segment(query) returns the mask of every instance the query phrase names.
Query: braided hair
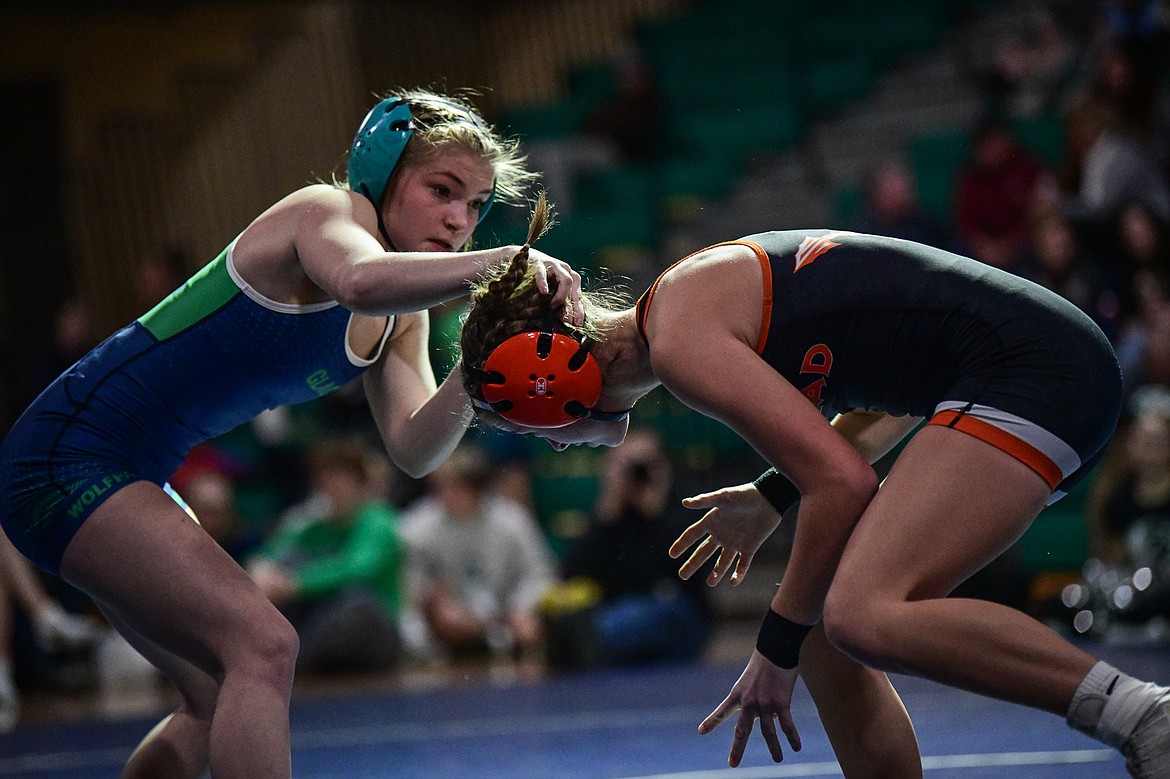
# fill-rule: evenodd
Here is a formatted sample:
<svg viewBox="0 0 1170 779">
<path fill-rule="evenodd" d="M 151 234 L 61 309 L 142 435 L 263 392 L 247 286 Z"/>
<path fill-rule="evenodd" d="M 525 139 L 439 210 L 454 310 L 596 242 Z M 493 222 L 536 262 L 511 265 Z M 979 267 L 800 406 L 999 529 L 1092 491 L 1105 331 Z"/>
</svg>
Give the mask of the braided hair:
<svg viewBox="0 0 1170 779">
<path fill-rule="evenodd" d="M 619 290 L 611 289 L 583 293 L 581 302 L 585 313 L 584 324 L 577 326 L 564 322 L 564 306 L 552 307 L 552 295 L 539 292 L 529 261 L 529 247 L 554 224 L 552 210 L 545 193 L 541 191 L 534 205 L 526 242 L 511 259 L 487 269 L 472 289 L 470 309 L 463 324 L 460 340 L 461 361 L 464 387 L 472 397 L 481 397 L 482 367 L 495 348 L 512 336 L 525 332 L 547 330 L 580 339 L 601 340 L 606 332 L 599 314 L 624 310 L 629 307 L 628 297 Z"/>
</svg>

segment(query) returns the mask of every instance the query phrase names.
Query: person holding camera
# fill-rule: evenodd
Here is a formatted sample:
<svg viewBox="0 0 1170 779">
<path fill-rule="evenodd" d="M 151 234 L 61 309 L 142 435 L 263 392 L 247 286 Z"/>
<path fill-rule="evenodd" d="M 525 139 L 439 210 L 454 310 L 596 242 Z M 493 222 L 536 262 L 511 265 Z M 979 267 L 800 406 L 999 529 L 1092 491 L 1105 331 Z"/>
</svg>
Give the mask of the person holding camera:
<svg viewBox="0 0 1170 779">
<path fill-rule="evenodd" d="M 702 580 L 683 581 L 676 575 L 675 564 L 665 551 L 687 524 L 682 516 L 667 511 L 673 482 L 671 464 L 656 433 L 649 430 L 633 430 L 622 445 L 606 454 L 599 489 L 588 530 L 570 546 L 562 563 L 562 592 L 576 592 L 581 610 L 550 617 L 548 608 L 550 665 L 571 668 L 677 661 L 697 657 L 704 648 L 712 622 Z"/>
</svg>

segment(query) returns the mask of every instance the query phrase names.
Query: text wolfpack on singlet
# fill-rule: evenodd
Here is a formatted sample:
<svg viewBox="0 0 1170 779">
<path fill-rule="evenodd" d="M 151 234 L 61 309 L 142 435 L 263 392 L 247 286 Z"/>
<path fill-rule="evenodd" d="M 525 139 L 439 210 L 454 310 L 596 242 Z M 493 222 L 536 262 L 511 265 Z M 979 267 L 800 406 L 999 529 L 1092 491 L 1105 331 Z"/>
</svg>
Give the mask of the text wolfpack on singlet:
<svg viewBox="0 0 1170 779">
<path fill-rule="evenodd" d="M 114 487 L 133 478 L 132 471 L 122 471 L 105 477 L 89 485 L 72 504 L 67 511 L 71 518 L 76 518 L 88 506 L 94 503 L 97 498 Z M 76 492 L 76 486 L 73 491 Z"/>
</svg>

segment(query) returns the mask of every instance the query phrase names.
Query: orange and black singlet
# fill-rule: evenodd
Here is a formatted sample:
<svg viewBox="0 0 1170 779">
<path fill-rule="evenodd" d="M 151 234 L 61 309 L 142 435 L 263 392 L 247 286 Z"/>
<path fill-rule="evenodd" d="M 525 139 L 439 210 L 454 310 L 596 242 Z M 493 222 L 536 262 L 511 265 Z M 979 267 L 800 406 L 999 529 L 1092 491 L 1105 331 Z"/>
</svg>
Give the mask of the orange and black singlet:
<svg viewBox="0 0 1170 779">
<path fill-rule="evenodd" d="M 823 230 L 795 230 L 755 234 L 733 242 L 751 247 L 764 272 L 764 322 L 756 349 L 762 358 L 828 416 L 857 409 L 922 416 L 979 436 L 1030 464 L 1056 490 L 1101 450 L 1115 428 L 1121 401 L 1120 371 L 1108 340 L 1087 315 L 1049 289 L 971 259 L 913 242 L 879 236 Z M 638 325 L 645 336 L 644 322 L 658 286 L 657 280 L 638 302 Z"/>
</svg>

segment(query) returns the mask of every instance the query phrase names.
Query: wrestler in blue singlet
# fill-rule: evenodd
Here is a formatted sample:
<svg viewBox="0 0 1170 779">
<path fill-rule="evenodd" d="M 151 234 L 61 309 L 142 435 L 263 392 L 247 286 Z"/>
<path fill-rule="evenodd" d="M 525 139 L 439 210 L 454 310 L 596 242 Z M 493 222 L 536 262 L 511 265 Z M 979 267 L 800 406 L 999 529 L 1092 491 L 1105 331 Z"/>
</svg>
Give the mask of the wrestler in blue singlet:
<svg viewBox="0 0 1170 779">
<path fill-rule="evenodd" d="M 16 547 L 40 566 L 56 574 L 67 544 L 87 517 L 117 489 L 139 479 L 163 485 L 193 445 L 229 431 L 267 409 L 309 401 L 344 385 L 373 363 L 393 328 L 392 319 L 372 360 L 354 355 L 346 340 L 351 314 L 334 301 L 303 305 L 275 303 L 256 292 L 234 270 L 231 246 L 143 317 L 117 332 L 55 380 L 19 418 L 0 448 L 0 520 Z"/>
</svg>

